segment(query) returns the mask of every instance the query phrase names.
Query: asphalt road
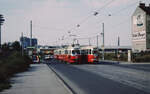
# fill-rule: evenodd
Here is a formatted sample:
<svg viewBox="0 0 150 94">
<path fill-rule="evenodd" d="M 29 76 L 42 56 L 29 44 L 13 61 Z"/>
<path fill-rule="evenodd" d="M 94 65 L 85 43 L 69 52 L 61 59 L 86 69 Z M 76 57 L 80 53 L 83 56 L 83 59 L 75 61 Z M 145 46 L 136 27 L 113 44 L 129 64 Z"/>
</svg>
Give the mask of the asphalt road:
<svg viewBox="0 0 150 94">
<path fill-rule="evenodd" d="M 150 72 L 150 64 L 139 64 L 135 63 L 137 64 L 125 64 L 121 65 L 123 64 L 118 65 L 118 66 L 126 68 L 130 68 L 139 70 L 146 71 Z"/>
<path fill-rule="evenodd" d="M 131 67 L 132 68 L 126 67 L 121 67 L 117 65 L 101 64 L 92 65 L 88 64 L 78 65 L 64 64 L 60 62 L 53 60 L 52 60 L 48 62 L 48 65 L 62 78 L 69 87 L 73 90 L 75 94 L 150 94 L 150 72 L 139 69 L 138 71 L 138 68 L 135 69 Z"/>
</svg>

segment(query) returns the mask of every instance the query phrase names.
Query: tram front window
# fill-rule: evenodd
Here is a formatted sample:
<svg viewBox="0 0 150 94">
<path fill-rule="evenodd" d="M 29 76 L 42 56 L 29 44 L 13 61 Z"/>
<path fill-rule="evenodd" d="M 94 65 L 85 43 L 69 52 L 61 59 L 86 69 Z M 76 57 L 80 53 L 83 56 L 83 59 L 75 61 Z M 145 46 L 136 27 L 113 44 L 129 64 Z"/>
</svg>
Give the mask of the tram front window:
<svg viewBox="0 0 150 94">
<path fill-rule="evenodd" d="M 72 54 L 75 55 L 80 54 L 80 51 L 78 50 L 72 50 Z"/>
<path fill-rule="evenodd" d="M 98 54 L 99 53 L 95 50 L 94 49 L 92 53 L 94 54 Z"/>
<path fill-rule="evenodd" d="M 80 51 L 78 50 L 74 51 L 78 54 L 80 54 Z"/>
</svg>

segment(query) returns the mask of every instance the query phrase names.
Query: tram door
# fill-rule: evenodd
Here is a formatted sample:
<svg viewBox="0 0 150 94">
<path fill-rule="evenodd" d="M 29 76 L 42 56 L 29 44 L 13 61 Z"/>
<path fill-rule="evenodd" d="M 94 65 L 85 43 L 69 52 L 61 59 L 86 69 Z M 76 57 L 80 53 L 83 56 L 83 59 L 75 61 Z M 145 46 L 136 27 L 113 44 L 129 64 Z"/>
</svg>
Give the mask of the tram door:
<svg viewBox="0 0 150 94">
<path fill-rule="evenodd" d="M 81 50 L 81 62 L 80 60 L 81 64 L 84 64 L 88 62 L 87 53 L 87 51 L 85 50 Z"/>
</svg>

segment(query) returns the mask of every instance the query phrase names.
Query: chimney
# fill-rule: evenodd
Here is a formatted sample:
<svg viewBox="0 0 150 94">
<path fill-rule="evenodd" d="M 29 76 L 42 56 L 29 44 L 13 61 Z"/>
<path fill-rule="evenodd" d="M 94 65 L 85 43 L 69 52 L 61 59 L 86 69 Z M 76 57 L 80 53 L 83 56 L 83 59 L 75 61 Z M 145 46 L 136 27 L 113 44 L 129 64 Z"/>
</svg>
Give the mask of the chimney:
<svg viewBox="0 0 150 94">
<path fill-rule="evenodd" d="M 145 7 L 145 3 L 140 3 L 139 7 L 140 6 L 141 7 Z"/>
</svg>

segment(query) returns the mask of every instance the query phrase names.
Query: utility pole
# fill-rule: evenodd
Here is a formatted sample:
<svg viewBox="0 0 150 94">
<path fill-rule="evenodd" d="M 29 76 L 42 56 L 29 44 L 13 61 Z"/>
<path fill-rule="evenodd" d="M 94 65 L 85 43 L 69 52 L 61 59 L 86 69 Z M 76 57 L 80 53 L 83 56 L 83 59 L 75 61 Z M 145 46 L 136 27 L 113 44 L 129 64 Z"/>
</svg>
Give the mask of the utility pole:
<svg viewBox="0 0 150 94">
<path fill-rule="evenodd" d="M 32 19 L 30 22 L 30 48 L 32 45 Z"/>
<path fill-rule="evenodd" d="M 3 15 L 0 14 L 0 49 L 1 47 L 1 25 L 3 25 L 3 23 L 5 20 L 3 16 Z"/>
<path fill-rule="evenodd" d="M 77 38 L 77 44 L 79 44 L 79 40 Z"/>
<path fill-rule="evenodd" d="M 98 47 L 98 34 L 97 36 L 97 49 Z"/>
<path fill-rule="evenodd" d="M 103 40 L 102 51 L 102 60 L 104 60 L 104 56 L 105 46 L 104 40 L 105 42 L 104 38 L 105 40 L 104 33 L 104 23 L 102 23 L 102 29 L 103 33 L 102 31 Z"/>
<path fill-rule="evenodd" d="M 1 48 L 1 22 L 0 24 L 0 50 Z"/>
<path fill-rule="evenodd" d="M 120 45 L 120 37 L 118 35 L 118 48 Z"/>
<path fill-rule="evenodd" d="M 22 57 L 24 54 L 24 42 L 23 31 L 21 35 L 22 37 Z"/>
<path fill-rule="evenodd" d="M 119 51 L 120 41 L 120 37 L 118 35 L 118 43 L 117 52 L 117 56 L 118 62 L 120 57 Z"/>
<path fill-rule="evenodd" d="M 91 41 L 90 43 L 91 38 L 89 38 L 89 46 L 91 46 Z"/>
</svg>

